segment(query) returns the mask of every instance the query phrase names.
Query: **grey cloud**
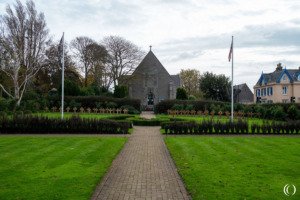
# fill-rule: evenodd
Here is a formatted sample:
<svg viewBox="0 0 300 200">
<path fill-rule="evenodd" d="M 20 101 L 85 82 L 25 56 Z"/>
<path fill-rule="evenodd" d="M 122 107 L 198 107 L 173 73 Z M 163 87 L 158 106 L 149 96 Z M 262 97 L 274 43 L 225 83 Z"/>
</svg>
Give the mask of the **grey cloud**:
<svg viewBox="0 0 300 200">
<path fill-rule="evenodd" d="M 201 51 L 174 51 L 172 55 L 174 56 L 170 56 L 165 60 L 169 62 L 174 62 L 182 60 L 191 59 L 196 58 L 194 57 L 198 57 L 204 53 Z"/>
</svg>

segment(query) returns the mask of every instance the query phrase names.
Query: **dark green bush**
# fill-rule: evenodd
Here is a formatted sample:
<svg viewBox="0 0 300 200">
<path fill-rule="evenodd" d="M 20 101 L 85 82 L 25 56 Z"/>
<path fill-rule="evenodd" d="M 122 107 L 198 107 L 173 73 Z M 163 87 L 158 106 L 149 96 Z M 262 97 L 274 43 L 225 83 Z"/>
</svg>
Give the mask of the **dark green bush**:
<svg viewBox="0 0 300 200">
<path fill-rule="evenodd" d="M 188 111 L 194 110 L 194 106 L 190 104 L 189 104 L 185 106 L 185 110 L 190 110 Z"/>
<path fill-rule="evenodd" d="M 178 104 L 174 104 L 171 109 L 174 110 L 184 110 L 184 105 Z"/>
<path fill-rule="evenodd" d="M 211 104 L 214 104 L 214 106 L 218 106 L 219 105 L 221 109 L 225 111 L 225 107 L 228 103 L 213 101 L 199 101 L 181 100 L 164 100 L 155 105 L 155 113 L 159 114 L 163 113 L 167 113 L 167 110 L 172 109 L 172 107 L 176 105 L 176 104 L 179 105 L 183 106 L 183 108 L 187 106 L 188 105 L 193 105 L 193 108 L 197 111 L 202 111 L 207 110 L 211 111 Z M 230 103 L 229 105 L 229 112 L 230 110 Z"/>
<path fill-rule="evenodd" d="M 128 96 L 128 90 L 127 86 L 119 85 L 117 85 L 116 87 L 115 85 L 114 92 L 113 96 L 116 98 L 124 98 Z"/>
<path fill-rule="evenodd" d="M 101 107 L 106 108 L 107 106 L 106 104 L 109 102 L 113 102 L 117 104 L 117 107 L 115 108 L 119 108 L 124 105 L 128 105 L 133 107 L 137 110 L 140 111 L 140 100 L 136 99 L 119 98 L 115 98 L 102 96 L 66 96 L 65 98 L 65 102 L 69 105 L 72 100 L 76 102 L 76 103 L 80 103 L 80 106 L 87 108 L 96 108 L 98 105 L 99 109 Z M 49 106 L 53 107 L 54 106 L 59 107 L 60 101 L 60 97 L 53 97 L 52 100 L 52 104 Z"/>
<path fill-rule="evenodd" d="M 75 100 L 71 100 L 68 104 L 65 105 L 68 106 L 72 108 L 76 107 L 77 108 L 81 107 L 81 103 L 76 102 Z"/>
<path fill-rule="evenodd" d="M 290 119 L 294 120 L 299 119 L 300 112 L 298 108 L 294 105 L 290 105 L 287 111 L 287 114 L 289 118 Z"/>
<path fill-rule="evenodd" d="M 128 114 L 140 114 L 140 112 L 132 106 L 128 105 L 124 105 L 119 108 L 123 110 L 126 109 L 128 110 Z"/>
<path fill-rule="evenodd" d="M 169 119 L 157 119 L 155 118 L 150 120 L 144 119 L 140 119 L 135 118 L 131 119 L 128 119 L 132 121 L 133 125 L 140 126 L 161 126 L 161 124 L 167 121 L 169 121 Z"/>
<path fill-rule="evenodd" d="M 28 133 L 37 133 L 41 134 L 46 133 L 64 133 L 97 134 L 127 134 L 130 127 L 130 122 L 122 121 L 105 120 L 97 119 L 92 119 L 82 118 L 75 116 L 64 120 L 53 118 L 44 117 L 28 116 L 15 115 L 14 117 L 10 118 L 0 118 L 0 134 Z"/>
<path fill-rule="evenodd" d="M 114 102 L 108 102 L 106 105 L 107 108 L 117 108 L 118 105 Z"/>
<path fill-rule="evenodd" d="M 179 100 L 187 100 L 188 98 L 188 96 L 186 90 L 183 88 L 177 88 L 176 95 L 176 99 Z"/>
<path fill-rule="evenodd" d="M 276 106 L 272 108 L 271 109 L 270 113 L 273 118 L 273 119 L 280 120 L 285 120 L 286 116 L 287 116 L 282 107 L 280 106 Z M 266 114 L 265 118 L 268 118 Z"/>
</svg>

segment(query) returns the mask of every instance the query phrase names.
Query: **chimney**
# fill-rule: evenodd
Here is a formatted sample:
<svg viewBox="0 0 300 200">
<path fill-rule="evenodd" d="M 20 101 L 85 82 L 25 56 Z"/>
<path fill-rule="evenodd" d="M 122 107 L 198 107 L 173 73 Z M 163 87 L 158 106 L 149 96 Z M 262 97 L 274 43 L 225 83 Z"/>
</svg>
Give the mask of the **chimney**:
<svg viewBox="0 0 300 200">
<path fill-rule="evenodd" d="M 276 71 L 282 71 L 283 68 L 281 63 L 278 63 L 276 69 Z"/>
</svg>

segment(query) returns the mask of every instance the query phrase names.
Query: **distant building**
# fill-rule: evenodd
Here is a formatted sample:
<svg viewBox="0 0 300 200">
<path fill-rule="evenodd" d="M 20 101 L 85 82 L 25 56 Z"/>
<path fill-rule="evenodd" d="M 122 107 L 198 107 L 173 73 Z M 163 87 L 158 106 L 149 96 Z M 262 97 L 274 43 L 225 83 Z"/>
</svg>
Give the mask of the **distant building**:
<svg viewBox="0 0 300 200">
<path fill-rule="evenodd" d="M 254 87 L 254 93 L 255 91 L 254 97 L 257 102 L 268 103 L 286 103 L 295 102 L 300 103 L 300 67 L 297 69 L 283 69 L 279 62 L 275 71 L 271 73 L 262 73 L 258 81 Z"/>
<path fill-rule="evenodd" d="M 177 88 L 181 86 L 181 80 L 179 75 L 170 75 L 151 50 L 148 53 L 132 74 L 132 75 L 126 77 L 126 81 L 123 84 L 128 86 L 129 94 L 130 98 L 140 99 L 142 104 L 146 108 L 153 108 L 153 104 L 154 105 L 163 100 L 172 99 L 176 99 L 176 92 Z"/>
<path fill-rule="evenodd" d="M 248 87 L 246 83 L 243 84 L 237 85 L 236 84 L 233 88 L 234 92 L 234 102 L 236 103 L 249 104 L 254 102 L 254 97 L 252 92 L 249 87 Z"/>
</svg>

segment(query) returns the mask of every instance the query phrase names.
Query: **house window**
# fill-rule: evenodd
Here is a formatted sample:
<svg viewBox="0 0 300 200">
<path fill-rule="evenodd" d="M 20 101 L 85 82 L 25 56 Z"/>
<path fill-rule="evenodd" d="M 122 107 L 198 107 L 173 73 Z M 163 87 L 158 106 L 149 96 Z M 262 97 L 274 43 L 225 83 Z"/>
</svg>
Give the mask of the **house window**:
<svg viewBox="0 0 300 200">
<path fill-rule="evenodd" d="M 272 87 L 268 87 L 267 90 L 267 94 L 268 96 L 272 96 L 273 94 L 273 88 Z"/>
<path fill-rule="evenodd" d="M 263 88 L 261 91 L 261 96 L 266 96 L 266 88 Z"/>
<path fill-rule="evenodd" d="M 259 97 L 260 97 L 260 89 L 257 89 L 256 92 L 256 96 Z"/>
<path fill-rule="evenodd" d="M 283 86 L 282 89 L 282 94 L 285 95 L 286 95 L 288 90 L 287 86 Z"/>
<path fill-rule="evenodd" d="M 298 81 L 300 81 L 300 73 L 297 78 Z"/>
</svg>

